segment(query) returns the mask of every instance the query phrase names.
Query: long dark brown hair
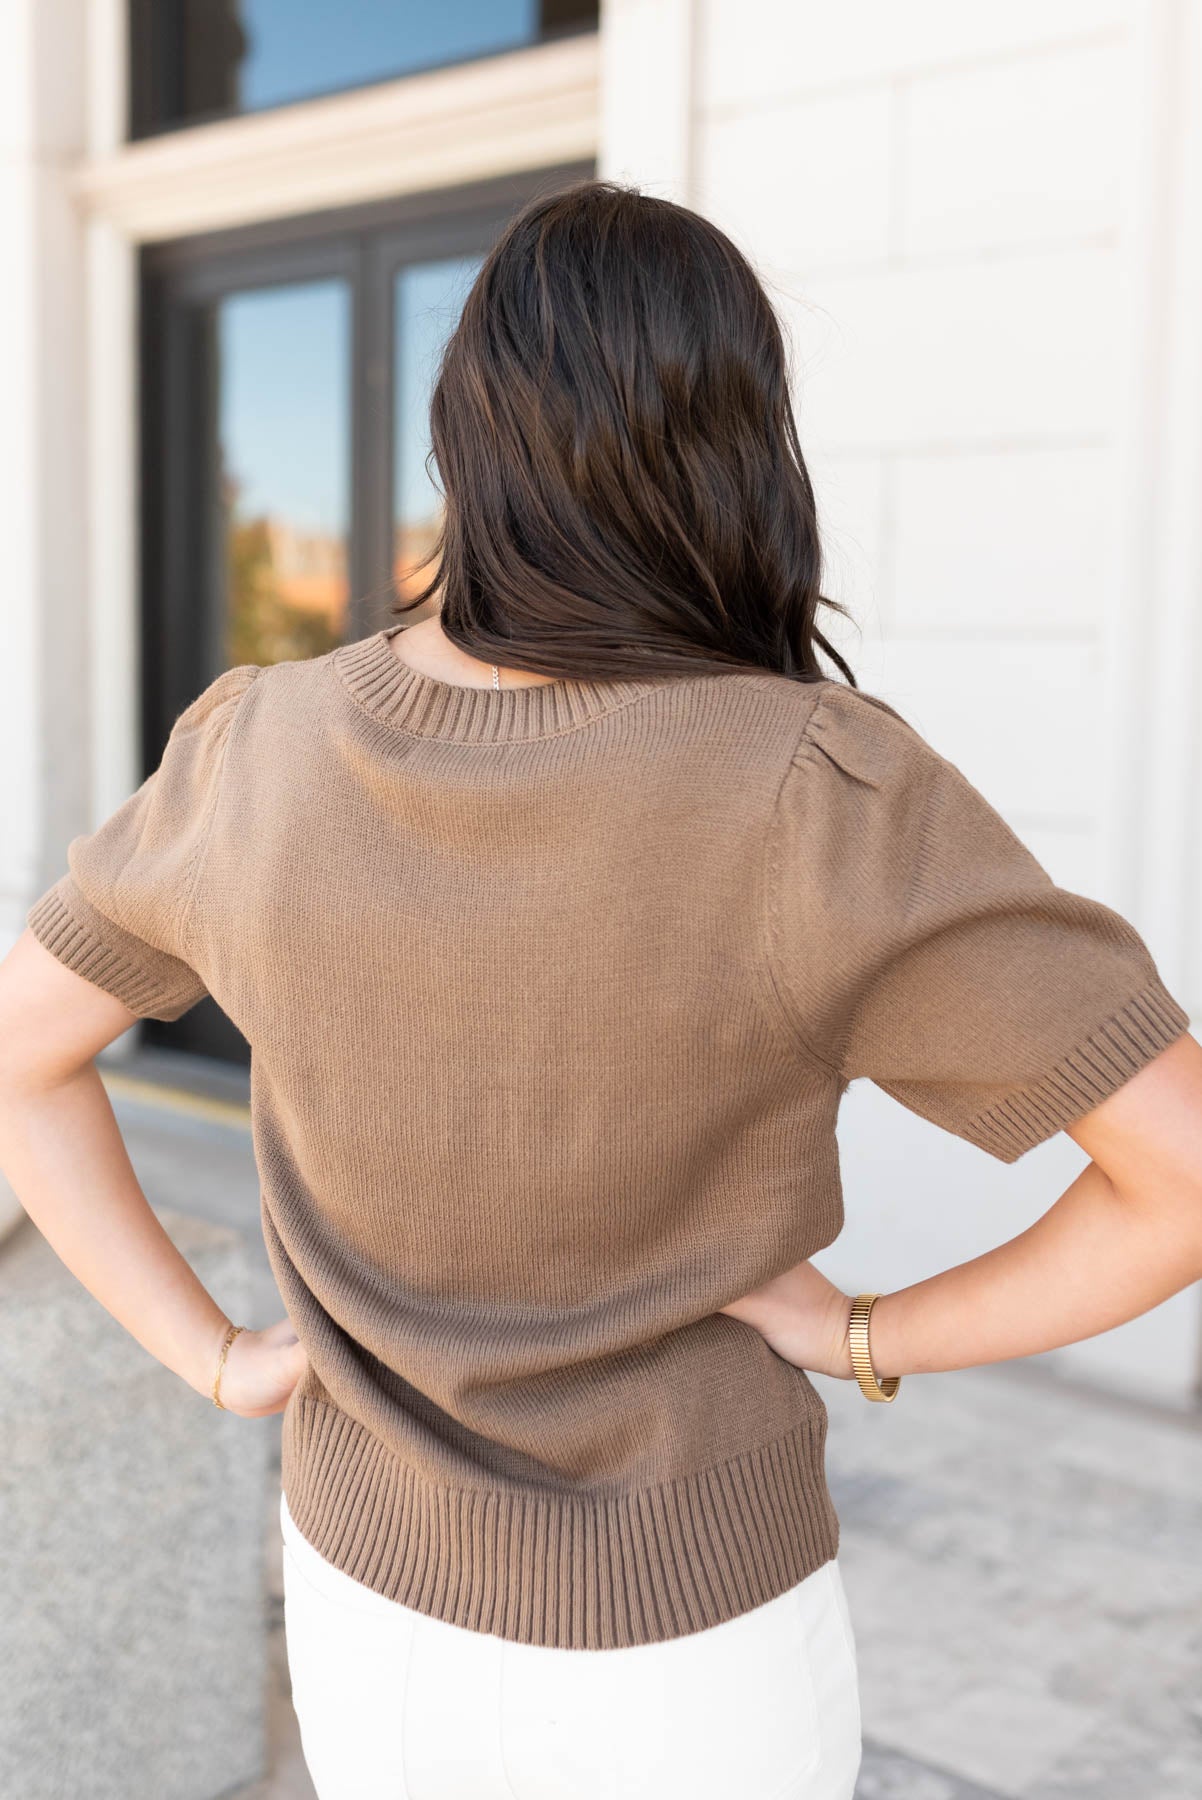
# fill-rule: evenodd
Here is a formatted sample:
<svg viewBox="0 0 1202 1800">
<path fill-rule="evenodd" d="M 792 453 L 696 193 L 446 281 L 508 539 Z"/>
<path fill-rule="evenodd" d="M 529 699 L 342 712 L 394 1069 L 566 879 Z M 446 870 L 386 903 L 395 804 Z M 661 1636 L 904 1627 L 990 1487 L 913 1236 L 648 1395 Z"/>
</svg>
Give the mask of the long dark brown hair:
<svg viewBox="0 0 1202 1800">
<path fill-rule="evenodd" d="M 446 503 L 428 582 L 390 610 L 405 614 L 438 593 L 441 629 L 464 651 L 482 660 L 555 677 L 603 678 L 752 667 L 807 682 L 825 677 L 819 650 L 856 686 L 850 667 L 818 627 L 818 609 L 847 610 L 820 593 L 821 555 L 812 485 L 803 460 L 790 398 L 786 350 L 775 310 L 750 264 L 721 229 L 688 208 L 611 181 L 588 180 L 538 196 L 512 217 L 484 262 L 442 356 L 431 405 L 431 451 Z"/>
</svg>

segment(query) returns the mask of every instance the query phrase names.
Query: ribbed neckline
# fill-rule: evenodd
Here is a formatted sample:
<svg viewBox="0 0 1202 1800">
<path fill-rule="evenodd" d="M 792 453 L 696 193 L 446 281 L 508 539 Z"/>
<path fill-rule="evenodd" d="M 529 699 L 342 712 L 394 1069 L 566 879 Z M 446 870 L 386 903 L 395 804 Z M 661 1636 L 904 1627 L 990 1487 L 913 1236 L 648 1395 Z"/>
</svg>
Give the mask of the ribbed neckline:
<svg viewBox="0 0 1202 1800">
<path fill-rule="evenodd" d="M 363 710 L 391 727 L 415 735 L 465 742 L 523 741 L 557 735 L 622 706 L 652 690 L 680 680 L 679 675 L 600 679 L 564 678 L 518 687 L 466 687 L 440 681 L 399 661 L 388 641 L 406 626 L 395 624 L 343 645 L 333 652 L 333 663 L 344 686 Z"/>
</svg>

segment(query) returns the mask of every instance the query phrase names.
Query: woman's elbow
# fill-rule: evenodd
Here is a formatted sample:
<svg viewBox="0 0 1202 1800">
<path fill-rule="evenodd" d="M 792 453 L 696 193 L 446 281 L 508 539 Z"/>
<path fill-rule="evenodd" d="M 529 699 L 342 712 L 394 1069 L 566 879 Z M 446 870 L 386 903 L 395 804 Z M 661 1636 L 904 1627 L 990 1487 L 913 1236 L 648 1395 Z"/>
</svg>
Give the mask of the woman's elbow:
<svg viewBox="0 0 1202 1800">
<path fill-rule="evenodd" d="M 6 1101 L 56 1085 L 79 1073 L 108 1044 L 136 1023 L 137 1016 L 115 997 L 66 966 L 47 950 L 27 926 L 0 962 L 0 1100 Z"/>
<path fill-rule="evenodd" d="M 1166 1233 L 1179 1250 L 1186 1282 L 1202 1279 L 1202 1046 L 1188 1031 L 1171 1043 L 1092 1111 L 1065 1129 L 1092 1160 L 1101 1168 L 1122 1200 L 1147 1214 L 1150 1226 Z"/>
</svg>

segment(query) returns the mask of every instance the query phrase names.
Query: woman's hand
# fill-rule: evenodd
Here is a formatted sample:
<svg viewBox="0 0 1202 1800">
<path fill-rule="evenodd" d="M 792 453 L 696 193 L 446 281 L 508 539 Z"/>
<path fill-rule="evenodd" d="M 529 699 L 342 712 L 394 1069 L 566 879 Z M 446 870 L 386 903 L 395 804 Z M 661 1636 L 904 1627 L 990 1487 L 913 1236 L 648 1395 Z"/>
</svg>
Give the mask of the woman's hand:
<svg viewBox="0 0 1202 1800">
<path fill-rule="evenodd" d="M 221 1374 L 219 1393 L 222 1406 L 247 1418 L 263 1417 L 282 1411 L 308 1365 L 307 1356 L 289 1319 L 285 1318 L 263 1330 L 244 1329 L 232 1340 Z"/>
<path fill-rule="evenodd" d="M 841 1378 L 853 1378 L 848 1340 L 848 1324 L 852 1300 L 828 1280 L 808 1261 L 802 1261 L 720 1311 L 754 1326 L 778 1355 L 798 1367 Z"/>
</svg>

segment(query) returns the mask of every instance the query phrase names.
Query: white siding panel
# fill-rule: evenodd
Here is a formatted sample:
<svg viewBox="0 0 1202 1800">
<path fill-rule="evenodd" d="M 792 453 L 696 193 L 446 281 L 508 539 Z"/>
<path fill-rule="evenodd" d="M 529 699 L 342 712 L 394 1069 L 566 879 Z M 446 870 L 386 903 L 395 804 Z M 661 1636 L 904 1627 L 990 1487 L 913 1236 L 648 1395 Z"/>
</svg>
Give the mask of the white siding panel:
<svg viewBox="0 0 1202 1800">
<path fill-rule="evenodd" d="M 1096 434 L 1112 426 L 1118 398 L 1115 350 L 1118 283 L 1114 251 L 1103 248 L 1083 248 L 945 267 L 900 269 L 870 275 L 775 281 L 775 297 L 796 349 L 802 424 L 808 440 L 827 451 L 888 447 L 911 448 Z"/>
<path fill-rule="evenodd" d="M 1009 0 L 1009 5 L 981 4 L 979 0 L 832 0 L 700 0 L 700 97 L 704 105 L 720 105 L 912 71 L 1044 45 L 1114 29 L 1126 20 L 1125 0 Z"/>
<path fill-rule="evenodd" d="M 1065 447 L 1045 450 L 985 451 L 976 454 L 899 457 L 896 465 L 891 617 L 899 627 L 962 631 L 975 628 L 1041 633 L 1087 629 L 1097 623 L 1112 574 L 1107 519 L 1113 504 L 1111 452 L 1103 447 Z"/>
<path fill-rule="evenodd" d="M 807 464 L 815 490 L 824 561 L 824 592 L 852 608 L 862 624 L 877 605 L 881 548 L 883 471 L 880 457 L 828 458 Z"/>
<path fill-rule="evenodd" d="M 866 92 L 764 108 L 711 122 L 701 134 L 693 204 L 729 232 L 754 261 L 794 269 L 885 258 L 888 249 L 891 95 L 884 86 Z"/>
<path fill-rule="evenodd" d="M 1114 229 L 1119 215 L 1123 137 L 1118 129 L 1124 61 L 1121 46 L 1103 43 L 913 81 L 905 93 L 901 159 L 905 174 L 898 247 L 906 255 L 1078 239 Z"/>
</svg>

